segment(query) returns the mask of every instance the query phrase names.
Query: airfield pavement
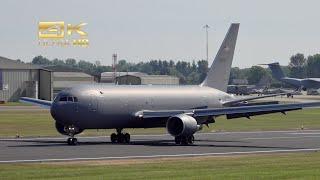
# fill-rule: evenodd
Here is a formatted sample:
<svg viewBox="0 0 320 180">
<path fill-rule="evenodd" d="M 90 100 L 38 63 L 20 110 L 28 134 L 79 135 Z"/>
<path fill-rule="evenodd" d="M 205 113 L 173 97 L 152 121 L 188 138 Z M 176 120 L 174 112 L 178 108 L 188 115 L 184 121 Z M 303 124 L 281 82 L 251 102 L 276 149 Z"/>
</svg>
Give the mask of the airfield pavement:
<svg viewBox="0 0 320 180">
<path fill-rule="evenodd" d="M 75 146 L 70 146 L 66 144 L 66 138 L 32 138 L 10 139 L 0 139 L 0 163 L 35 162 L 65 161 L 84 160 L 98 160 L 155 158 L 176 157 L 205 156 L 231 155 L 244 154 L 270 153 L 293 152 L 320 151 L 320 130 L 305 130 L 303 131 L 272 131 L 250 132 L 227 132 L 199 133 L 195 135 L 195 144 L 187 146 L 175 145 L 173 139 L 170 135 L 133 135 L 131 144 L 112 144 L 108 137 L 78 137 L 79 145 Z"/>
</svg>

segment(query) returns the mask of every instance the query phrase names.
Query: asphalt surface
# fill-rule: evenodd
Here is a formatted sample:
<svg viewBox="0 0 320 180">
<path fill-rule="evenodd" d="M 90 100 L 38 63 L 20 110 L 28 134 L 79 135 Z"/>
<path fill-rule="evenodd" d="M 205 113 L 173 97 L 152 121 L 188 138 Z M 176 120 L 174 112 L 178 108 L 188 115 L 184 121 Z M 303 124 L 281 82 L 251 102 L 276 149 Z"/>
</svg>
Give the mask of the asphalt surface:
<svg viewBox="0 0 320 180">
<path fill-rule="evenodd" d="M 14 139 L 0 139 L 0 163 L 25 162 L 67 161 L 76 160 L 89 160 L 112 159 L 143 158 L 168 157 L 219 155 L 246 154 L 257 153 L 289 152 L 310 151 L 316 151 L 320 150 L 320 130 L 306 130 L 302 131 L 280 131 L 258 132 L 230 132 L 208 133 L 199 133 L 195 135 L 196 140 L 194 145 L 185 146 L 175 145 L 171 136 L 167 135 L 137 135 L 131 137 L 132 141 L 130 144 L 112 144 L 108 137 L 78 137 L 79 145 L 75 146 L 70 146 L 66 144 L 66 138 L 36 138 Z"/>
</svg>

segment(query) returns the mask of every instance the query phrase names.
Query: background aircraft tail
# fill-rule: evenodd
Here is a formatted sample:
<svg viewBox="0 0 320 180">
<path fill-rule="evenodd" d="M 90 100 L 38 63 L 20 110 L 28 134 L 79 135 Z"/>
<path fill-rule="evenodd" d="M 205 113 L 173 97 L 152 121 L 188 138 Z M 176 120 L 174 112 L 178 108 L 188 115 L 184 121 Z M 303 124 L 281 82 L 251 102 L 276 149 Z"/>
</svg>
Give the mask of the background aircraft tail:
<svg viewBox="0 0 320 180">
<path fill-rule="evenodd" d="M 204 81 L 199 85 L 201 86 L 206 86 L 210 87 L 226 92 L 230 74 L 233 57 L 237 38 L 240 23 L 232 23 L 227 33 L 213 62 L 207 74 L 207 76 Z"/>
<path fill-rule="evenodd" d="M 281 68 L 279 63 L 277 62 L 273 63 L 267 64 L 271 70 L 272 71 L 272 75 L 275 79 L 280 80 L 285 77 L 285 76 Z"/>
</svg>

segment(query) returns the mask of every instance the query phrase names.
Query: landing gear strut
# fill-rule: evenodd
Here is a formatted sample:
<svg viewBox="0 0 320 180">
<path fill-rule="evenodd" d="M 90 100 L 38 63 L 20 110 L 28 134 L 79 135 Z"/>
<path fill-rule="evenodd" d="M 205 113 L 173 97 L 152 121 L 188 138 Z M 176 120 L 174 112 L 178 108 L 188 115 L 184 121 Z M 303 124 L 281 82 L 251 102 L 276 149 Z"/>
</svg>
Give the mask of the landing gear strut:
<svg viewBox="0 0 320 180">
<path fill-rule="evenodd" d="M 111 142 L 114 143 L 129 143 L 130 141 L 130 134 L 128 133 L 123 134 L 121 131 L 123 130 L 121 129 L 117 129 L 117 133 L 112 133 L 110 137 L 111 138 Z"/>
<path fill-rule="evenodd" d="M 193 144 L 194 142 L 194 136 L 192 135 L 188 136 L 176 136 L 175 139 L 175 143 L 178 145 L 186 145 Z"/>
</svg>

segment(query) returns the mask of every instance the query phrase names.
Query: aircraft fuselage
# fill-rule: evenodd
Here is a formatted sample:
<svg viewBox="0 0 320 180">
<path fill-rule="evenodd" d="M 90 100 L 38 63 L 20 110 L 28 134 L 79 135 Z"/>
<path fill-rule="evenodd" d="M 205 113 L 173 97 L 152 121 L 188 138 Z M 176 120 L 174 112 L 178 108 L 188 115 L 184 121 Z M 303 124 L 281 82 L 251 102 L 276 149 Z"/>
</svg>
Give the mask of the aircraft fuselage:
<svg viewBox="0 0 320 180">
<path fill-rule="evenodd" d="M 159 127 L 165 126 L 166 118 L 162 121 L 143 120 L 135 117 L 135 113 L 141 110 L 162 110 L 185 109 L 208 108 L 217 108 L 222 107 L 221 102 L 232 99 L 234 97 L 226 93 L 210 87 L 190 86 L 133 86 L 103 85 L 99 85 L 87 85 L 77 86 L 60 92 L 53 102 L 51 109 L 51 113 L 54 119 L 58 122 L 65 125 L 74 125 L 83 129 L 98 129 L 121 128 L 136 128 Z"/>
</svg>

